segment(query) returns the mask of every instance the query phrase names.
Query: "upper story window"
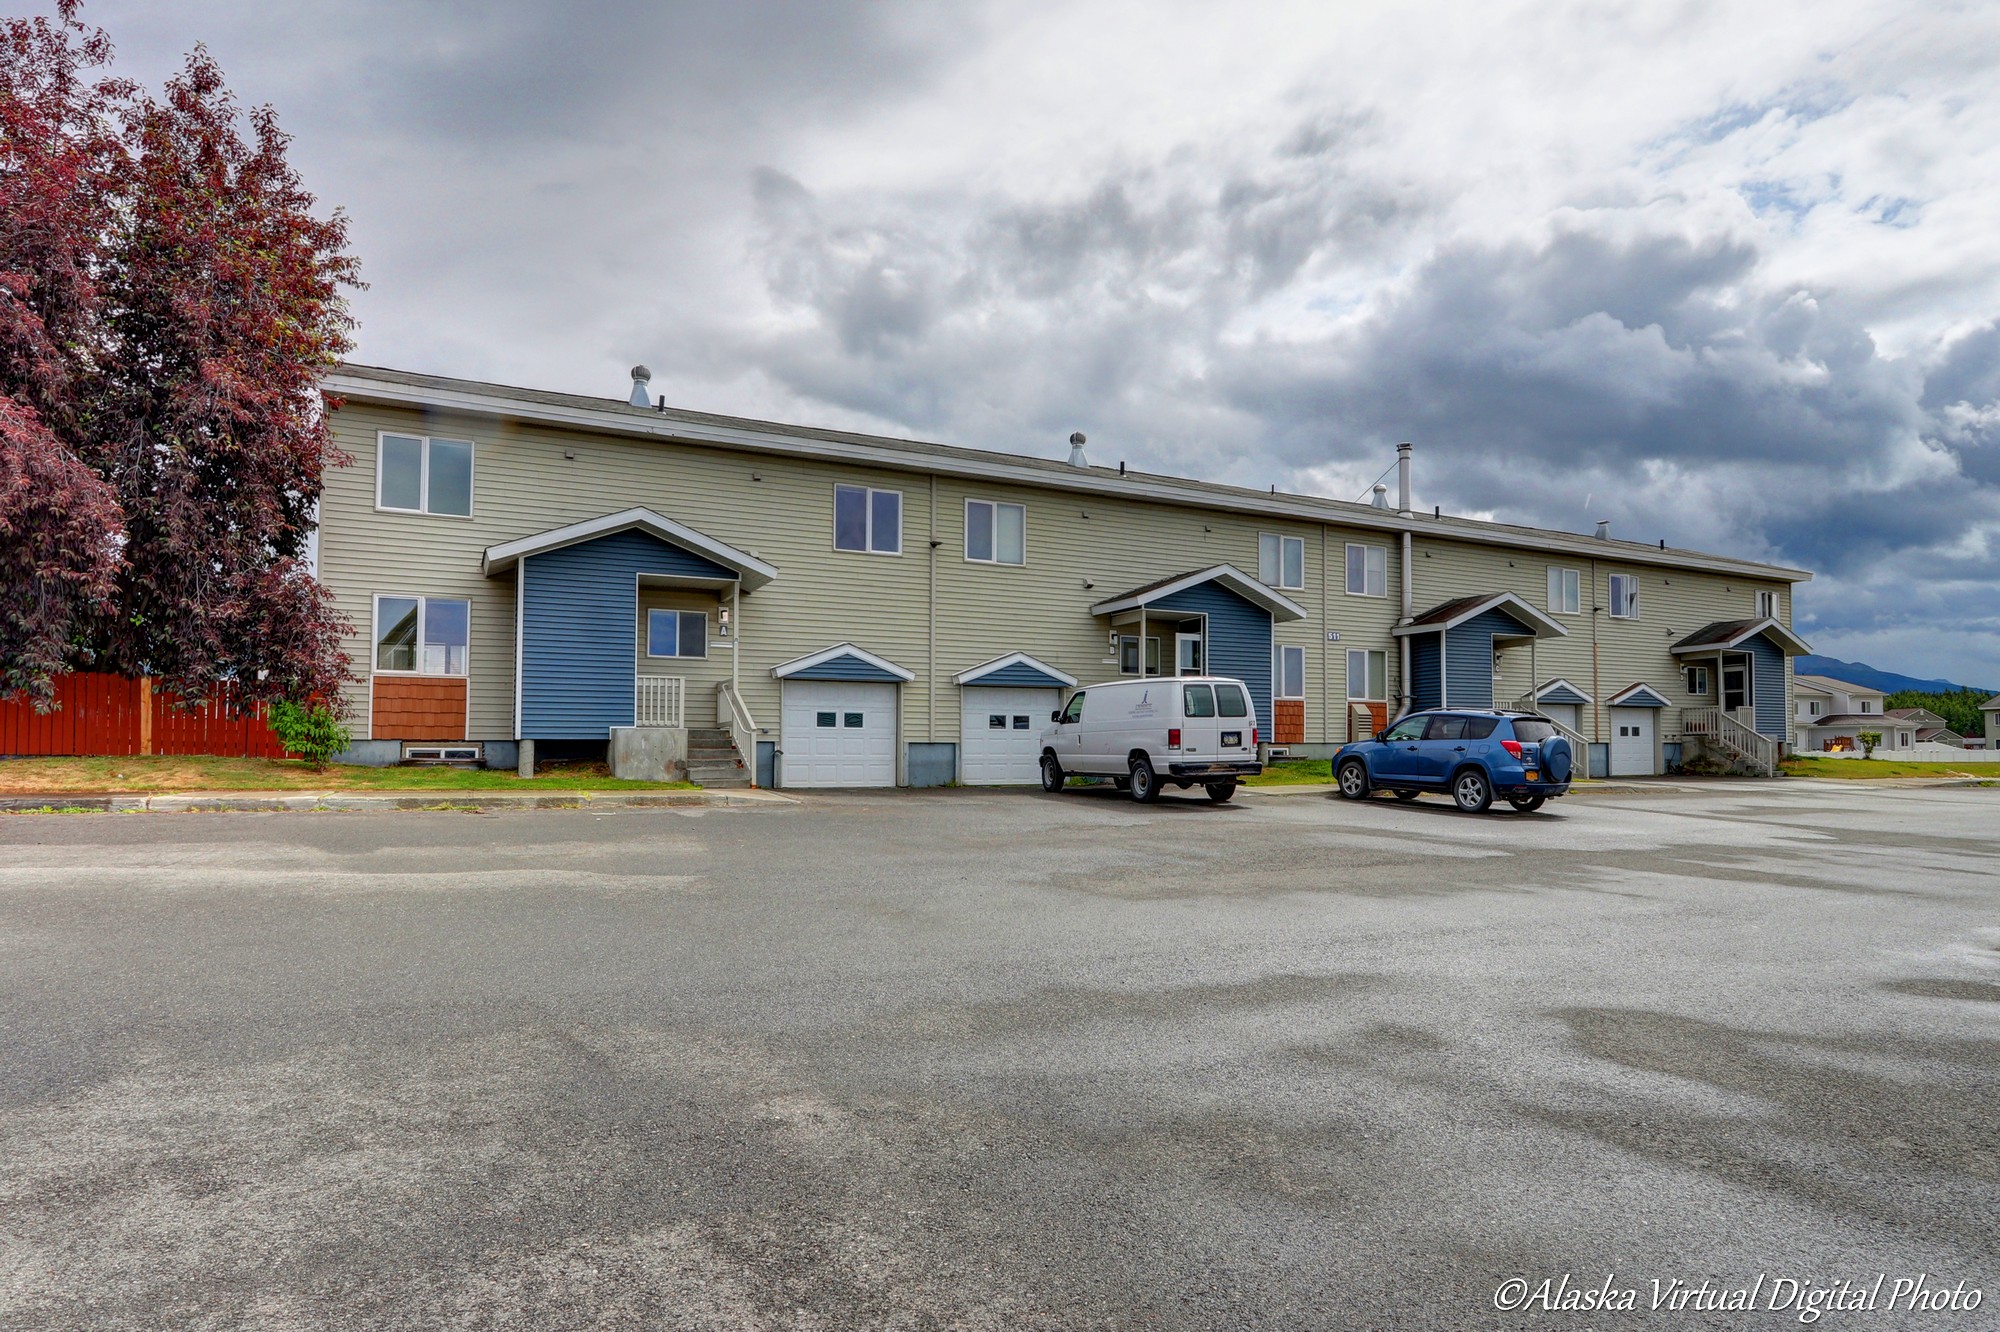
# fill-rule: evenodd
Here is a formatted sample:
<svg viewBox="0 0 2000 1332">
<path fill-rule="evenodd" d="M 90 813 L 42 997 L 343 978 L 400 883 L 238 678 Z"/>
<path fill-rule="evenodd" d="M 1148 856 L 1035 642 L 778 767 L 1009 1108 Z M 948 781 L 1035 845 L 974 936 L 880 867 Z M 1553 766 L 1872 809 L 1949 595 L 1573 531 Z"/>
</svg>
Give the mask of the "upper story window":
<svg viewBox="0 0 2000 1332">
<path fill-rule="evenodd" d="M 1548 570 L 1548 608 L 1552 613 L 1571 614 L 1580 614 L 1580 575 L 1578 569 L 1550 566 Z"/>
<path fill-rule="evenodd" d="M 470 516 L 472 512 L 473 446 L 470 441 L 382 433 L 378 438 L 378 484 L 377 505 L 380 509 L 448 516 Z"/>
<path fill-rule="evenodd" d="M 835 546 L 838 550 L 885 554 L 901 554 L 901 492 L 837 484 L 834 489 Z"/>
<path fill-rule="evenodd" d="M 1378 597 L 1387 597 L 1387 547 L 1350 543 L 1345 546 L 1346 578 L 1347 595 Z"/>
<path fill-rule="evenodd" d="M 1820 716 L 1822 709 L 1820 701 L 1816 700 L 1808 700 L 1806 704 L 1807 712 L 1808 716 Z"/>
<path fill-rule="evenodd" d="M 1303 538 L 1266 533 L 1259 536 L 1259 580 L 1269 586 L 1298 590 L 1304 588 L 1304 543 Z"/>
<path fill-rule="evenodd" d="M 1858 711 L 1863 714 L 1872 712 L 1872 704 L 1870 700 L 1863 699 L 1858 701 Z"/>
<path fill-rule="evenodd" d="M 653 608 L 647 611 L 647 653 L 648 657 L 681 658 L 703 658 L 707 657 L 708 618 L 705 613 Z"/>
<path fill-rule="evenodd" d="M 465 676 L 469 631 L 469 601 L 460 599 L 383 595 L 375 598 L 375 667 L 376 671 L 449 676 Z"/>
<path fill-rule="evenodd" d="M 1019 504 L 966 500 L 965 558 L 969 561 L 1016 565 L 1025 564 L 1025 507 Z"/>
<path fill-rule="evenodd" d="M 1779 599 L 1776 591 L 1765 590 L 1756 592 L 1756 616 L 1761 619 L 1778 617 Z"/>
<path fill-rule="evenodd" d="M 1634 575 L 1612 574 L 1609 580 L 1609 614 L 1615 618 L 1637 619 L 1639 615 L 1639 579 Z"/>
</svg>

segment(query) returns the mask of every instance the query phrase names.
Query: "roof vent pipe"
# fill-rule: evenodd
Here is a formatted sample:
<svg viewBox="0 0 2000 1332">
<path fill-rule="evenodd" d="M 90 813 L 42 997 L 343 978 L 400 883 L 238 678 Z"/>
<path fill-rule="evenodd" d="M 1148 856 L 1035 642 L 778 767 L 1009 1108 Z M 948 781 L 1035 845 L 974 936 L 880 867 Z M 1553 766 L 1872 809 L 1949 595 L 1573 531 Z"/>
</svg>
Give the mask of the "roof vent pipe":
<svg viewBox="0 0 2000 1332">
<path fill-rule="evenodd" d="M 1377 483 L 1373 488 L 1372 507 L 1383 510 L 1388 508 L 1386 484 Z"/>
<path fill-rule="evenodd" d="M 1067 463 L 1073 467 L 1084 468 L 1088 466 L 1084 450 L 1086 442 L 1086 437 L 1083 432 L 1078 431 L 1071 434 L 1069 440 L 1071 450 Z"/>
<path fill-rule="evenodd" d="M 631 368 L 632 385 L 628 401 L 631 405 L 644 408 L 652 405 L 648 388 L 651 375 L 649 368 L 644 365 L 637 365 Z"/>
<path fill-rule="evenodd" d="M 1598 520 L 1595 535 L 1599 540 L 1611 540 L 1610 525 L 1610 520 Z"/>
<path fill-rule="evenodd" d="M 1411 470 L 1413 449 L 1413 444 L 1404 441 L 1397 446 L 1399 487 L 1398 513 L 1405 517 L 1412 516 Z"/>
</svg>

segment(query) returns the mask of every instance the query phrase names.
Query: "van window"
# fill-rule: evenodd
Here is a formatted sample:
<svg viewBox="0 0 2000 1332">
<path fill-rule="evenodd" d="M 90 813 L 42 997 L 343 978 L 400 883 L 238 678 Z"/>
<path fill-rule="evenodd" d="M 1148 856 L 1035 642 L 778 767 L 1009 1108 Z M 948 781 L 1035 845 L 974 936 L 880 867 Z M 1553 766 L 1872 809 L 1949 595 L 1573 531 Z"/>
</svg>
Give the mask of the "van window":
<svg viewBox="0 0 2000 1332">
<path fill-rule="evenodd" d="M 1214 693 L 1209 685 L 1189 685 L 1184 688 L 1184 715 L 1189 718 L 1211 718 L 1216 715 Z"/>
<path fill-rule="evenodd" d="M 1217 684 L 1215 690 L 1218 715 L 1225 718 L 1241 718 L 1249 715 L 1247 700 L 1240 686 L 1233 684 Z"/>
<path fill-rule="evenodd" d="M 1083 714 L 1085 693 L 1079 690 L 1069 701 L 1061 719 L 1062 723 L 1074 723 L 1080 721 Z"/>
<path fill-rule="evenodd" d="M 1491 717 L 1473 717 L 1465 719 L 1464 739 L 1482 740 L 1489 738 L 1497 727 L 1499 719 Z"/>
<path fill-rule="evenodd" d="M 1433 716 L 1430 720 L 1424 739 L 1429 740 L 1443 740 L 1464 738 L 1466 718 L 1454 716 Z"/>
</svg>

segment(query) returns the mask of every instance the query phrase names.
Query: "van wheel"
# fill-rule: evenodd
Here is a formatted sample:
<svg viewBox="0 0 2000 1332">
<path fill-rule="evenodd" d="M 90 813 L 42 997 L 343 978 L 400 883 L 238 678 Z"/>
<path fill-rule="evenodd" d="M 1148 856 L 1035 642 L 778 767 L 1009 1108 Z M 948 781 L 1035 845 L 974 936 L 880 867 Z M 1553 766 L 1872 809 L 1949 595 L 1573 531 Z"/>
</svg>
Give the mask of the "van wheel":
<svg viewBox="0 0 2000 1332">
<path fill-rule="evenodd" d="M 1340 792 L 1343 797 L 1353 800 L 1365 799 L 1370 794 L 1370 784 L 1365 764 L 1358 759 L 1348 761 L 1341 766 L 1337 779 Z"/>
<path fill-rule="evenodd" d="M 1211 783 L 1206 786 L 1206 790 L 1209 800 L 1214 803 L 1219 804 L 1228 802 L 1236 793 L 1237 785 L 1235 780 Z"/>
<path fill-rule="evenodd" d="M 1508 803 L 1517 811 L 1521 813 L 1530 813 L 1540 808 L 1547 801 L 1544 795 L 1536 795 L 1511 797 Z"/>
<path fill-rule="evenodd" d="M 1490 783 L 1484 773 L 1476 768 L 1468 768 L 1456 775 L 1452 782 L 1452 792 L 1455 803 L 1461 811 L 1471 813 L 1482 813 L 1490 807 L 1493 797 Z"/>
<path fill-rule="evenodd" d="M 1142 756 L 1133 760 L 1129 780 L 1130 794 L 1135 801 L 1141 803 L 1153 803 L 1159 798 L 1159 784 L 1150 760 Z"/>
<path fill-rule="evenodd" d="M 1045 792 L 1054 793 L 1058 792 L 1063 788 L 1066 778 L 1054 753 L 1045 753 L 1042 757 L 1040 767 L 1042 785 Z"/>
</svg>

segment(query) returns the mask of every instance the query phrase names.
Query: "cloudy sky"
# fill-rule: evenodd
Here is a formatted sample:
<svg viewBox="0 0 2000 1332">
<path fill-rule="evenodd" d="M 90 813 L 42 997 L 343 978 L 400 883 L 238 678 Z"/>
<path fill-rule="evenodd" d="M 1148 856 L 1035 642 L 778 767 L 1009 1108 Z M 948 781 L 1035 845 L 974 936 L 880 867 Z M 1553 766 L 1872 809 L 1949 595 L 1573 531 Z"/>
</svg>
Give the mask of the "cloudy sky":
<svg viewBox="0 0 2000 1332">
<path fill-rule="evenodd" d="M 244 98 L 276 105 L 312 189 L 349 213 L 370 289 L 356 297 L 362 361 L 613 396 L 639 360 L 674 404 L 1061 457 L 1070 430 L 1087 430 L 1094 460 L 1356 499 L 1411 438 L 1423 504 L 1577 531 L 1608 517 L 1618 533 L 1813 568 L 1797 618 L 1820 652 L 2000 688 L 2000 5 L 1830 0 L 1717 3 L 1185 4 L 1167 0 L 588 4 L 96 0 L 85 9 L 118 43 L 121 71 L 157 82 L 197 40 L 206 42 Z"/>
</svg>

